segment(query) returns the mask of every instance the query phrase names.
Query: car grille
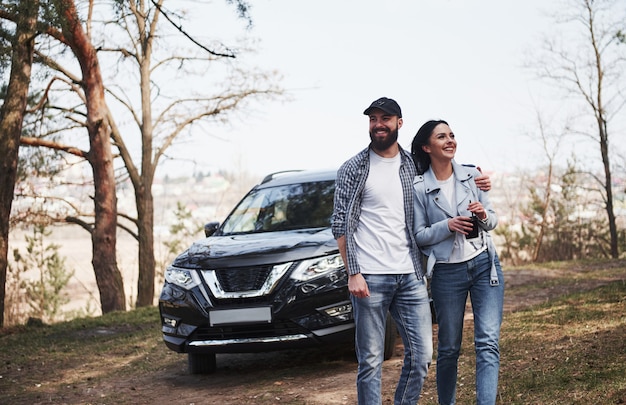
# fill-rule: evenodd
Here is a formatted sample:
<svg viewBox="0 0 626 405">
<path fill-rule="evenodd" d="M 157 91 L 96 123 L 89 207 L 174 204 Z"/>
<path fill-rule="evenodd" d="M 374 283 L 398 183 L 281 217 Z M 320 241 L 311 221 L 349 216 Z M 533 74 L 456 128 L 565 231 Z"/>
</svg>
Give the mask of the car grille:
<svg viewBox="0 0 626 405">
<path fill-rule="evenodd" d="M 197 328 L 193 338 L 195 340 L 230 339 L 257 337 L 268 337 L 301 334 L 305 334 L 309 332 L 293 322 L 279 322 L 270 324 L 240 325 L 213 327 L 207 325 Z"/>
<path fill-rule="evenodd" d="M 242 299 L 257 298 L 267 296 L 277 285 L 288 272 L 293 264 L 292 262 L 288 262 L 279 264 L 247 267 L 229 268 L 225 268 L 210 270 L 203 270 L 202 275 L 206 284 L 211 291 L 214 298 L 218 300 L 229 299 Z"/>
<path fill-rule="evenodd" d="M 228 292 L 236 292 L 257 290 L 261 289 L 272 269 L 272 266 L 258 266 L 258 267 L 222 269 L 215 270 L 216 277 L 223 291 Z"/>
</svg>

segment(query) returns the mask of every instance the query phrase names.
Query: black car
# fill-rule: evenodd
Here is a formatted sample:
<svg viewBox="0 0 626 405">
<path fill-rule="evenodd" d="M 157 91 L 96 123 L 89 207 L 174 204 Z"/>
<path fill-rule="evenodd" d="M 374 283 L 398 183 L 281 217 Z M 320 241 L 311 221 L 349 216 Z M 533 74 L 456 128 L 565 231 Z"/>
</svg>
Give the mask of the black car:
<svg viewBox="0 0 626 405">
<path fill-rule="evenodd" d="M 216 353 L 237 353 L 299 348 L 354 341 L 354 325 L 344 265 L 330 228 L 336 171 L 294 171 L 275 173 L 267 176 L 246 195 L 221 224 L 215 222 L 205 225 L 206 238 L 196 242 L 178 257 L 165 271 L 165 281 L 159 300 L 163 339 L 169 349 L 188 354 L 189 372 L 194 373 L 213 373 L 216 368 Z M 396 336 L 395 323 L 388 317 L 384 359 L 392 357 Z"/>
</svg>

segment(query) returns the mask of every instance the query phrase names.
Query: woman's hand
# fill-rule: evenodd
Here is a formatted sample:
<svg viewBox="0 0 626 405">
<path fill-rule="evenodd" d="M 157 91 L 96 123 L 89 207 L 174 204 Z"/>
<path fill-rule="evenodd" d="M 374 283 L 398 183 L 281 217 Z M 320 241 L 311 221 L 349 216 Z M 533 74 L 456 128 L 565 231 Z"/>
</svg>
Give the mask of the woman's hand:
<svg viewBox="0 0 626 405">
<path fill-rule="evenodd" d="M 467 236 L 474 226 L 470 217 L 462 216 L 458 216 L 452 218 L 448 220 L 448 227 L 451 232 L 457 232 Z"/>
<path fill-rule="evenodd" d="M 473 225 L 471 217 L 463 216 L 458 216 L 452 218 L 448 220 L 448 227 L 451 232 L 458 232 L 462 234 L 467 236 L 472 229 Z M 471 202 L 468 206 L 468 210 L 474 214 L 478 218 L 482 221 L 485 221 L 487 218 L 487 214 L 482 203 L 478 202 Z"/>
<path fill-rule="evenodd" d="M 481 202 L 471 202 L 468 206 L 468 210 L 476 215 L 480 220 L 485 221 L 487 217 L 487 213 L 484 208 Z"/>
</svg>

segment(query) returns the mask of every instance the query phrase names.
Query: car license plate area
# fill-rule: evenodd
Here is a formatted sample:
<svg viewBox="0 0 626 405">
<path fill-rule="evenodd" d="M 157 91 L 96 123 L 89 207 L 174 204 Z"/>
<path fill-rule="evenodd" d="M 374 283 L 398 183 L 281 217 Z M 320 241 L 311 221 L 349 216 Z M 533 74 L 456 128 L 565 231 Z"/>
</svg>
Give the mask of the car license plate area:
<svg viewBox="0 0 626 405">
<path fill-rule="evenodd" d="M 245 308 L 222 310 L 218 310 L 210 311 L 209 315 L 210 325 L 212 326 L 245 323 L 270 323 L 272 320 L 271 307 L 256 307 L 252 308 Z"/>
</svg>

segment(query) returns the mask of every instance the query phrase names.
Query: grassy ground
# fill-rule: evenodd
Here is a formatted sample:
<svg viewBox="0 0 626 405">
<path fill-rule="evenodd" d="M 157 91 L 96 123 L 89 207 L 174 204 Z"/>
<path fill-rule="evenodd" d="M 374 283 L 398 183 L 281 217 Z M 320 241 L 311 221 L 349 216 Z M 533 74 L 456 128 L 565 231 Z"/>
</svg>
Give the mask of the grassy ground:
<svg viewBox="0 0 626 405">
<path fill-rule="evenodd" d="M 591 291 L 564 296 L 544 304 L 510 314 L 503 323 L 501 347 L 502 359 L 500 387 L 500 403 L 505 404 L 626 404 L 626 282 L 618 281 Z M 460 375 L 468 385 L 473 386 L 473 371 L 475 364 L 471 356 L 467 356 L 461 368 Z M 472 403 L 473 393 L 466 389 L 458 401 L 462 404 Z M 465 354 L 472 353 L 471 330 L 466 329 Z"/>
<path fill-rule="evenodd" d="M 210 376 L 191 376 L 186 371 L 186 358 L 166 349 L 161 340 L 157 308 L 144 309 L 50 325 L 16 327 L 0 330 L 0 404 L 206 404 L 354 404 L 354 382 L 356 366 L 348 354 L 325 349 L 276 354 L 218 355 L 218 374 Z M 568 263 L 542 268 L 542 274 L 523 283 L 512 283 L 506 287 L 509 301 L 524 302 L 530 296 L 539 297 L 538 304 L 522 308 L 515 306 L 505 315 L 501 343 L 502 359 L 499 404 L 585 404 L 626 404 L 626 260 L 600 263 Z M 458 404 L 474 403 L 474 360 L 472 342 L 472 319 L 466 322 L 463 352 L 459 369 Z M 385 363 L 384 404 L 390 403 L 402 358 L 397 356 Z M 434 363 L 423 391 L 421 404 L 436 404 L 435 367 Z M 530 271 L 526 268 L 506 270 L 512 281 L 514 271 Z M 533 274 L 540 274 L 540 269 L 530 269 Z"/>
</svg>

